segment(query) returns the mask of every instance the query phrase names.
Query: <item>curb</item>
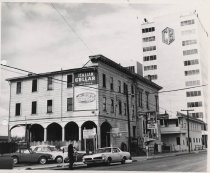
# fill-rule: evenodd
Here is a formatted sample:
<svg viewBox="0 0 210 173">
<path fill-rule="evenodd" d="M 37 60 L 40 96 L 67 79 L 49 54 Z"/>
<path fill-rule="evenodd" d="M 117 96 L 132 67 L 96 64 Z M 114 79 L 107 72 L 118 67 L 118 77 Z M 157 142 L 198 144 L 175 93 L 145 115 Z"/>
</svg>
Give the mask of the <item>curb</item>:
<svg viewBox="0 0 210 173">
<path fill-rule="evenodd" d="M 193 154 L 197 154 L 201 152 L 207 152 L 205 151 L 192 151 L 194 152 L 186 153 L 176 153 L 168 155 L 160 156 L 153 156 L 152 158 L 152 156 L 148 158 L 143 159 L 142 157 L 141 161 L 148 160 L 153 160 L 161 158 L 170 157 L 178 156 L 183 155 Z M 138 162 L 138 159 L 134 159 L 134 160 L 131 161 L 133 162 Z"/>
</svg>

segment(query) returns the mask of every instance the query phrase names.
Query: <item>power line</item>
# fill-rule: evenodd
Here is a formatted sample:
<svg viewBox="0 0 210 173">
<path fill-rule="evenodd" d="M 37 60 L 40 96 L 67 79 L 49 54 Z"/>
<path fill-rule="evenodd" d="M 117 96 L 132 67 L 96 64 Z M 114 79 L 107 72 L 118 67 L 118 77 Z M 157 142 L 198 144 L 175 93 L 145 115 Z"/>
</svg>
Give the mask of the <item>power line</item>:
<svg viewBox="0 0 210 173">
<path fill-rule="evenodd" d="M 61 17 L 68 27 L 78 38 L 82 43 L 88 50 L 91 54 L 93 54 L 92 50 L 91 50 L 81 37 L 80 35 L 79 37 L 79 35 L 69 23 L 66 19 L 55 6 L 55 5 L 52 4 L 54 3 L 50 3 L 50 7 L 52 7 Z"/>
<path fill-rule="evenodd" d="M 206 86 L 208 86 L 208 84 L 204 84 L 202 85 L 190 87 L 187 87 L 183 88 L 170 90 L 157 92 L 160 94 L 161 93 L 165 93 L 168 92 L 166 93 L 171 92 L 178 91 L 190 89 L 195 88 Z M 153 94 L 152 92 L 151 94 Z"/>
<path fill-rule="evenodd" d="M 120 94 L 124 96 L 124 93 L 114 91 L 102 88 L 97 88 L 85 85 L 81 85 L 83 86 L 91 89 L 101 90 L 103 91 L 110 92 Z M 9 68 L 15 69 L 18 70 L 32 74 L 39 76 L 40 75 L 27 70 L 25 70 L 18 68 L 6 65 L 1 64 L 1 65 L 6 67 Z M 61 84 L 62 82 L 66 83 L 68 82 L 63 80 L 57 79 L 52 77 L 53 80 L 55 80 L 54 83 Z M 6 69 L 1 67 L 2 69 L 12 72 L 20 74 L 24 74 L 22 73 L 21 73 L 14 71 Z M 159 106 L 159 108 L 165 110 L 169 112 L 172 112 L 168 110 Z M 149 102 L 148 102 L 149 104 L 155 107 L 156 105 Z M 144 100 L 141 101 L 145 102 L 146 100 L 143 99 L 145 98 L 141 98 Z M 132 96 L 133 94 L 129 94 L 127 95 Z M 46 79 L 41 79 L 46 81 L 48 80 Z M 140 94 L 135 94 L 137 96 Z M 74 84 L 73 82 L 72 84 Z M 59 82 L 56 82 L 57 81 Z"/>
<path fill-rule="evenodd" d="M 120 92 L 118 92 L 111 90 L 103 88 L 97 88 L 85 85 L 79 85 L 87 88 L 99 90 L 107 92 L 115 93 L 124 95 L 124 93 Z M 148 93 L 151 94 L 156 94 L 166 92 L 172 92 L 176 91 L 183 90 L 191 88 L 195 88 L 205 86 L 207 85 L 200 85 L 202 86 L 198 86 L 185 88 L 178 89 L 165 91 L 160 92 Z M 37 75 L 37 77 L 42 75 L 38 74 L 37 74 L 30 71 L 14 67 L 6 65 L 1 64 L 1 66 L 5 66 L 5 67 L 14 69 L 18 70 L 32 74 Z M 56 80 L 53 82 L 60 84 L 62 83 L 59 82 L 64 82 L 67 83 L 67 81 L 62 80 L 54 78 L 54 77 L 51 78 L 54 80 Z M 175 114 L 174 112 L 170 111 L 165 108 L 159 106 L 159 108 Z M 7 71 L 9 71 L 20 74 L 20 73 L 10 70 Z M 131 93 L 127 94 L 130 96 L 134 95 Z M 155 106 L 155 104 L 149 103 L 150 105 Z M 137 96 L 139 96 L 139 94 L 135 94 Z M 48 80 L 44 79 L 42 80 L 46 80 L 46 81 Z M 58 82 L 54 82 L 56 81 L 60 81 Z M 75 84 L 73 83 L 75 82 L 71 83 L 71 84 Z M 7 69 L 2 68 L 5 70 Z M 86 63 L 87 64 L 89 61 Z M 147 100 L 142 100 L 145 101 Z"/>
</svg>

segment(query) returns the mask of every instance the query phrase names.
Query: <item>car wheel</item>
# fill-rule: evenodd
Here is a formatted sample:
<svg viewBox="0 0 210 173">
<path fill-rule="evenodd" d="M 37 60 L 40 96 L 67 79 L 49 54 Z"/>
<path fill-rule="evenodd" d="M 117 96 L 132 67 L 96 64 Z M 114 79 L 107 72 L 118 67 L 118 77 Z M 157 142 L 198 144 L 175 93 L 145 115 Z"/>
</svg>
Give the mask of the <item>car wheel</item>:
<svg viewBox="0 0 210 173">
<path fill-rule="evenodd" d="M 120 162 L 123 164 L 125 164 L 126 158 L 127 157 L 123 157 L 122 161 Z"/>
<path fill-rule="evenodd" d="M 110 166 L 112 159 L 109 157 L 107 160 L 106 165 L 109 166 Z"/>
<path fill-rule="evenodd" d="M 20 161 L 19 160 L 17 156 L 13 156 L 13 163 L 16 164 Z"/>
<path fill-rule="evenodd" d="M 46 164 L 47 160 L 46 157 L 42 157 L 44 156 L 40 157 L 39 162 L 41 164 Z"/>
<path fill-rule="evenodd" d="M 55 159 L 57 163 L 62 163 L 63 162 L 63 158 L 61 156 L 57 156 L 59 157 L 55 157 L 57 158 Z"/>
</svg>

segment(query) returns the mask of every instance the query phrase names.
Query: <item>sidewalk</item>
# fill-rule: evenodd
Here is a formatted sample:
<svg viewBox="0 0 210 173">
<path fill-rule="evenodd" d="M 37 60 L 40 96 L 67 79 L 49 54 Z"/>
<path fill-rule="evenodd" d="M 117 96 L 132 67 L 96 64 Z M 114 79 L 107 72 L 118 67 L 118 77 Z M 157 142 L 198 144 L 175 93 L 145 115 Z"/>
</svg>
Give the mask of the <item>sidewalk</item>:
<svg viewBox="0 0 210 173">
<path fill-rule="evenodd" d="M 168 157 L 178 156 L 180 155 L 195 154 L 201 152 L 205 152 L 208 150 L 201 150 L 197 151 L 191 151 L 190 153 L 187 151 L 179 152 L 163 153 L 159 153 L 154 155 L 153 153 L 153 155 L 149 155 L 147 159 L 147 156 L 138 156 L 132 157 L 133 162 L 139 161 L 150 160 L 161 158 Z"/>
</svg>

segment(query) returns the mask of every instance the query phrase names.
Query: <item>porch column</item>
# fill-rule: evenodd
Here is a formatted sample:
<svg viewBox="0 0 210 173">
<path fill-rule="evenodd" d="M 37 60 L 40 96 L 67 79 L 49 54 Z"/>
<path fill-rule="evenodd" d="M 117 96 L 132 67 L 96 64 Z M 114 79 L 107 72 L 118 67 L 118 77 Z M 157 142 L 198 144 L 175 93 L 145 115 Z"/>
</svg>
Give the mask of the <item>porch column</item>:
<svg viewBox="0 0 210 173">
<path fill-rule="evenodd" d="M 47 128 L 44 128 L 44 142 L 48 141 L 47 140 Z"/>
<path fill-rule="evenodd" d="M 100 125 L 98 125 L 97 130 L 97 148 L 100 148 L 101 146 L 101 136 L 100 129 Z"/>
<path fill-rule="evenodd" d="M 62 141 L 65 141 L 65 127 L 62 127 Z"/>
<path fill-rule="evenodd" d="M 79 128 L 79 141 L 81 141 L 82 135 L 82 131 L 80 126 Z"/>
</svg>

